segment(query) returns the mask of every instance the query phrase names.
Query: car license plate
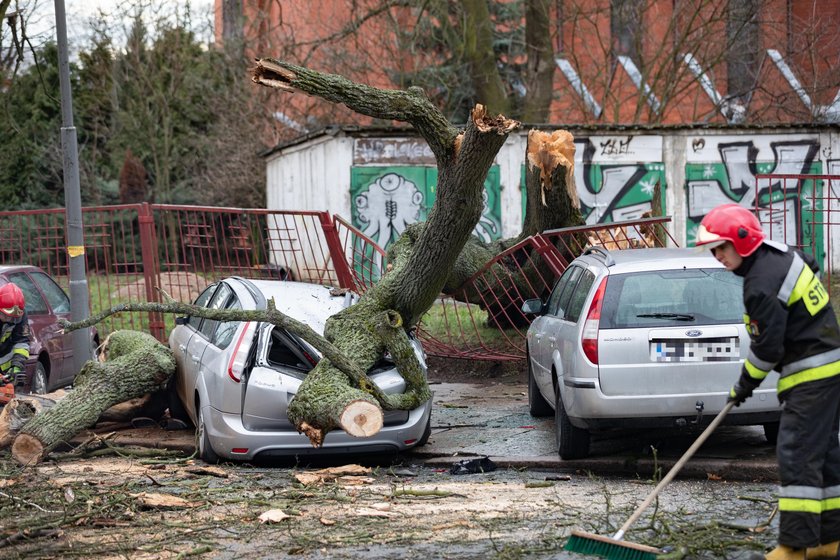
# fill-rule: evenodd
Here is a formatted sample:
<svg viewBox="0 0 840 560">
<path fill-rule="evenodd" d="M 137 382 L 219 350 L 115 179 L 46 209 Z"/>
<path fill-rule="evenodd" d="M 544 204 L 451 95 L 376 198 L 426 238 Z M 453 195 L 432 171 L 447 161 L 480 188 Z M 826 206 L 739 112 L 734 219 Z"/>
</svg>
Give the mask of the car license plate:
<svg viewBox="0 0 840 560">
<path fill-rule="evenodd" d="M 724 337 L 698 340 L 674 339 L 655 339 L 650 341 L 650 351 L 651 361 L 660 362 L 709 362 L 736 361 L 740 359 L 740 339 L 736 337 Z"/>
</svg>

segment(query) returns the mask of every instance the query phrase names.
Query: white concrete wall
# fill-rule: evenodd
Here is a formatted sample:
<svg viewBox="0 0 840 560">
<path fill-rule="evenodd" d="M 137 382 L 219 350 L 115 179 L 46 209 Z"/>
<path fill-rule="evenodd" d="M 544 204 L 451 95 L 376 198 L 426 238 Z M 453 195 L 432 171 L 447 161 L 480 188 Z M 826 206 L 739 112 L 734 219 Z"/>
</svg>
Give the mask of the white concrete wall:
<svg viewBox="0 0 840 560">
<path fill-rule="evenodd" d="M 637 164 L 661 163 L 664 167 L 666 214 L 672 217 L 671 231 L 680 247 L 692 241 L 694 225 L 689 224 L 689 217 L 696 217 L 705 206 L 727 201 L 732 196 L 715 184 L 714 172 L 719 174 L 724 167 L 728 181 L 754 181 L 754 170 L 745 159 L 747 153 L 756 154 L 756 161 L 763 162 L 759 172 L 783 173 L 798 172 L 797 163 L 808 152 L 813 161 L 821 161 L 823 174 L 840 174 L 840 130 L 774 129 L 668 129 L 660 131 L 639 131 L 635 134 L 581 131 L 576 134 L 576 181 L 579 193 L 582 189 L 583 149 L 589 141 L 588 163 L 631 168 Z M 351 219 L 350 169 L 354 164 L 354 139 L 350 134 L 340 133 L 336 136 L 326 135 L 281 150 L 267 158 L 267 200 L 269 209 L 304 210 L 324 210 Z M 495 158 L 500 170 L 502 234 L 505 238 L 516 236 L 522 227 L 522 209 L 520 183 L 528 131 L 510 136 Z M 822 220 L 837 224 L 826 238 L 827 252 L 833 269 L 840 269 L 840 204 L 834 202 Z M 711 164 L 708 186 L 696 178 L 689 184 L 686 175 L 686 164 Z M 605 189 L 593 198 L 596 208 L 608 210 L 610 194 Z M 840 184 L 824 184 L 823 189 L 833 188 L 833 197 L 840 197 Z M 747 204 L 752 196 L 744 191 L 740 203 Z M 628 213 L 626 208 L 612 211 L 613 217 Z M 808 147 L 818 147 L 816 154 Z"/>
<path fill-rule="evenodd" d="M 500 173 L 502 238 L 510 238 L 519 234 L 523 220 L 522 209 L 521 171 L 524 160 L 527 141 L 527 135 L 510 135 L 496 157 L 495 163 L 499 165 Z"/>
<path fill-rule="evenodd" d="M 353 163 L 353 139 L 346 136 L 323 136 L 273 154 L 267 158 L 267 208 L 275 210 L 311 210 L 326 211 L 350 219 L 351 206 L 350 195 L 350 169 Z"/>
</svg>

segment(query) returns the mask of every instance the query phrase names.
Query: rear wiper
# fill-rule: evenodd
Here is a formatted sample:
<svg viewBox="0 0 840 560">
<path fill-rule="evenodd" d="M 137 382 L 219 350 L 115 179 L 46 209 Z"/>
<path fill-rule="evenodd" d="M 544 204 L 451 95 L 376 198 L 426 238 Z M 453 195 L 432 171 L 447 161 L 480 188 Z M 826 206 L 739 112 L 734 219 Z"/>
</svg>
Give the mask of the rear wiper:
<svg viewBox="0 0 840 560">
<path fill-rule="evenodd" d="M 670 319 L 680 321 L 695 321 L 695 316 L 687 314 L 667 313 L 651 313 L 649 314 L 640 314 L 635 316 L 638 318 L 647 318 L 666 319 Z"/>
</svg>

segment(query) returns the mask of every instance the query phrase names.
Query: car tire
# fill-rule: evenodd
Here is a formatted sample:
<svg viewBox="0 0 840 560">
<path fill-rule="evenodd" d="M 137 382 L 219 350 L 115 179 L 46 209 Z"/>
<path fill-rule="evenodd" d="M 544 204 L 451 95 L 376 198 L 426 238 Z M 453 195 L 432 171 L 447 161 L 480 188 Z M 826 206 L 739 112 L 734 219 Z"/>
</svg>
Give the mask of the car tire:
<svg viewBox="0 0 840 560">
<path fill-rule="evenodd" d="M 589 453 L 590 441 L 590 435 L 588 430 L 578 428 L 572 425 L 566 413 L 559 390 L 556 390 L 555 425 L 558 453 L 562 460 L 578 459 L 586 457 Z"/>
<path fill-rule="evenodd" d="M 425 429 L 422 435 L 416 444 L 416 447 L 420 447 L 427 444 L 431 435 L 431 413 L 430 413 Z"/>
<path fill-rule="evenodd" d="M 48 391 L 48 375 L 45 367 L 43 363 L 39 361 L 36 364 L 31 383 L 31 394 L 46 394 Z"/>
<path fill-rule="evenodd" d="M 764 434 L 766 439 L 768 443 L 775 446 L 777 442 L 779 429 L 779 422 L 771 422 L 763 424 Z"/>
<path fill-rule="evenodd" d="M 549 403 L 545 399 L 540 392 L 533 375 L 530 356 L 526 355 L 527 368 L 528 372 L 528 390 L 529 412 L 532 417 L 547 417 L 552 415 L 554 411 Z"/>
<path fill-rule="evenodd" d="M 220 457 L 213 449 L 208 436 L 204 419 L 204 411 L 199 407 L 198 416 L 198 424 L 196 432 L 198 455 L 201 460 L 209 464 L 218 464 L 220 461 Z"/>
</svg>

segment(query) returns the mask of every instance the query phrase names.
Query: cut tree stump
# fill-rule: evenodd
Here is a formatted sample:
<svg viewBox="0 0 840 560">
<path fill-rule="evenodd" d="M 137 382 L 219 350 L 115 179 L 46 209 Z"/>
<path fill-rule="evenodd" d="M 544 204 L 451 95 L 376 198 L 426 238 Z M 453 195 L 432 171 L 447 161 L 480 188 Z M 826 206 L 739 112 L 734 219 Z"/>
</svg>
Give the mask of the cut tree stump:
<svg viewBox="0 0 840 560">
<path fill-rule="evenodd" d="M 39 462 L 54 448 L 61 443 L 69 440 L 82 430 L 93 426 L 104 411 L 116 404 L 153 392 L 169 379 L 175 370 L 175 361 L 170 349 L 164 346 L 149 334 L 135 331 L 116 331 L 109 336 L 102 348 L 107 357 L 104 363 L 90 361 L 86 363 L 77 377 L 75 389 L 48 410 L 36 415 L 21 428 L 12 445 L 12 456 L 21 465 L 33 465 Z"/>
</svg>

